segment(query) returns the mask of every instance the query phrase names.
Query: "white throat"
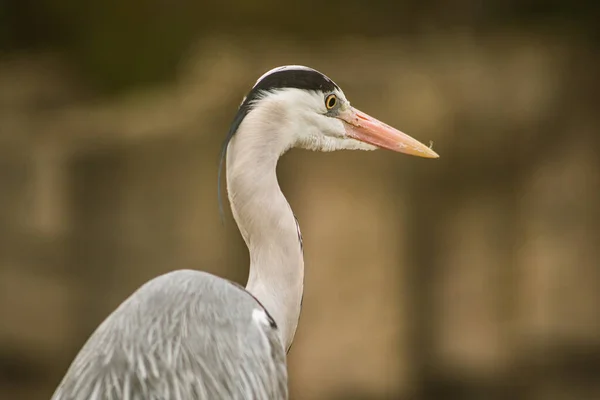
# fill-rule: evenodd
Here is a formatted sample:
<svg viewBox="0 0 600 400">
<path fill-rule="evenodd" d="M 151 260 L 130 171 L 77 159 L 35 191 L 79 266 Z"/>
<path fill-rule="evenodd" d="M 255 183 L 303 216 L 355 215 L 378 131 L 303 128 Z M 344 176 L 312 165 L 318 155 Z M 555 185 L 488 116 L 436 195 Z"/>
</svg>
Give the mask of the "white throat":
<svg viewBox="0 0 600 400">
<path fill-rule="evenodd" d="M 284 131 L 278 131 L 275 126 L 285 130 L 285 115 L 272 110 L 256 110 L 247 115 L 229 144 L 227 152 L 227 188 L 233 214 L 250 254 L 250 271 L 246 289 L 260 301 L 277 323 L 283 344 L 287 351 L 293 340 L 299 319 L 303 292 L 304 270 L 304 262 L 297 224 L 293 213 L 278 184 L 276 173 L 277 160 L 292 145 L 290 136 Z M 270 115 L 262 115 L 263 111 Z"/>
</svg>

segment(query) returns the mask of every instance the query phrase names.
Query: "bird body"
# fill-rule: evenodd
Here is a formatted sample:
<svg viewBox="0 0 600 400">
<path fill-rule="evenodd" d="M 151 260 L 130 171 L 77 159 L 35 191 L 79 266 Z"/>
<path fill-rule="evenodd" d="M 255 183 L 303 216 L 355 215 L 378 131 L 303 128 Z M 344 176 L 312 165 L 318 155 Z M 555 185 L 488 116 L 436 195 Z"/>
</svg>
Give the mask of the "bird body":
<svg viewBox="0 0 600 400">
<path fill-rule="evenodd" d="M 262 75 L 242 102 L 233 120 L 224 148 L 226 154 L 227 190 L 232 212 L 250 254 L 250 268 L 248 282 L 245 288 L 204 272 L 185 270 L 174 271 L 153 279 L 141 287 L 119 306 L 93 333 L 74 360 L 51 400 L 133 400 L 288 399 L 286 356 L 294 338 L 300 314 L 304 284 L 304 264 L 302 240 L 297 220 L 277 183 L 276 168 L 279 157 L 293 147 L 322 151 L 349 149 L 370 150 L 382 148 L 433 159 L 438 155 L 423 144 L 352 107 L 339 87 L 325 75 L 311 68 L 300 66 L 286 66 L 273 69 Z"/>
<path fill-rule="evenodd" d="M 119 400 L 252 399 L 287 399 L 287 373 L 285 365 L 286 354 L 278 335 L 276 324 L 260 303 L 243 288 L 226 280 L 201 271 L 178 270 L 157 277 L 144 284 L 117 308 L 98 328 L 76 357 L 67 374 L 69 379 L 63 381 L 54 396 L 54 400 Z"/>
</svg>

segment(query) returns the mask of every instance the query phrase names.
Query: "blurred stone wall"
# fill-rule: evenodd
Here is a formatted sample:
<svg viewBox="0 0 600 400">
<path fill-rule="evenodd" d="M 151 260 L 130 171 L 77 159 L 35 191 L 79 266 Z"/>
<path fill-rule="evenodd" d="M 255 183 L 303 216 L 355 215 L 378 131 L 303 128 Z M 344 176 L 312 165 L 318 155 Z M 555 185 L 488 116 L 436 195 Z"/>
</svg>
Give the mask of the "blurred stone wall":
<svg viewBox="0 0 600 400">
<path fill-rule="evenodd" d="M 202 41 L 183 63 L 177 81 L 110 98 L 97 98 L 57 54 L 30 54 L 0 61 L 0 399 L 47 399 L 82 344 L 103 318 L 137 287 L 158 274 L 177 268 L 198 268 L 244 283 L 248 264 L 246 249 L 229 214 L 223 227 L 219 220 L 216 192 L 216 169 L 221 142 L 241 97 L 261 73 L 277 64 L 300 63 L 319 68 L 338 82 L 354 105 L 424 141 L 432 139 L 440 160 L 418 160 L 384 152 L 319 154 L 294 150 L 282 160 L 279 170 L 283 189 L 300 220 L 306 248 L 306 292 L 299 330 L 289 358 L 292 394 L 295 399 L 407 398 L 588 400 L 600 398 L 600 327 L 598 307 L 600 300 L 600 211 L 599 123 L 592 95 L 598 87 L 597 78 L 587 73 L 599 65 L 589 48 L 564 39 L 515 33 L 481 38 L 462 36 L 424 38 L 409 43 L 399 39 L 338 41 L 316 45 L 270 38 L 239 40 L 224 38 Z"/>
</svg>

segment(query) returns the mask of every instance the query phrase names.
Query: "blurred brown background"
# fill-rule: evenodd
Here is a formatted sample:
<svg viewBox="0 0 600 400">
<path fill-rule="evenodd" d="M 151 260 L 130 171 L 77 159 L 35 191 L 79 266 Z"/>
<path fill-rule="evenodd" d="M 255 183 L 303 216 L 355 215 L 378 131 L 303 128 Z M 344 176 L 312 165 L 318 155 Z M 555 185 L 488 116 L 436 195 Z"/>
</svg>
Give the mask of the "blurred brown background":
<svg viewBox="0 0 600 400">
<path fill-rule="evenodd" d="M 598 3 L 524 0 L 306 1 L 302 2 L 155 0 L 83 2 L 79 0 L 3 0 L 0 9 L 0 399 L 48 399 L 79 348 L 104 317 L 143 282 L 172 269 L 197 267 L 245 284 L 249 257 L 227 208 L 225 225 L 220 224 L 217 203 L 217 164 L 220 147 L 239 102 L 260 74 L 280 64 L 305 64 L 325 72 L 341 86 L 354 105 L 427 143 L 432 139 L 440 160 L 422 160 L 381 151 L 325 154 L 293 151 L 280 162 L 279 179 L 303 229 L 307 273 L 303 312 L 289 360 L 292 399 L 512 399 L 577 400 L 600 399 L 600 156 Z"/>
</svg>

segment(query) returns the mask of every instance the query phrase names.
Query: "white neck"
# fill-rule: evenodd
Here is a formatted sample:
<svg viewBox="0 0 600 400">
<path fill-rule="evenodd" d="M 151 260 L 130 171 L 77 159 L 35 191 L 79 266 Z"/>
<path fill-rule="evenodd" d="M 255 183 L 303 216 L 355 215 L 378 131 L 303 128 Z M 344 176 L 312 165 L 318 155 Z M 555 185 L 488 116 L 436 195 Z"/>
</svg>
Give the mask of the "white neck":
<svg viewBox="0 0 600 400">
<path fill-rule="evenodd" d="M 304 270 L 304 263 L 298 229 L 294 215 L 278 184 L 276 173 L 277 160 L 289 147 L 289 136 L 284 132 L 276 132 L 274 126 L 283 126 L 273 122 L 266 124 L 257 112 L 252 112 L 247 116 L 228 146 L 227 159 L 227 188 L 233 214 L 250 253 L 250 271 L 246 289 L 258 299 L 273 317 L 278 326 L 283 344 L 287 351 L 293 340 L 299 319 L 303 292 Z"/>
</svg>

